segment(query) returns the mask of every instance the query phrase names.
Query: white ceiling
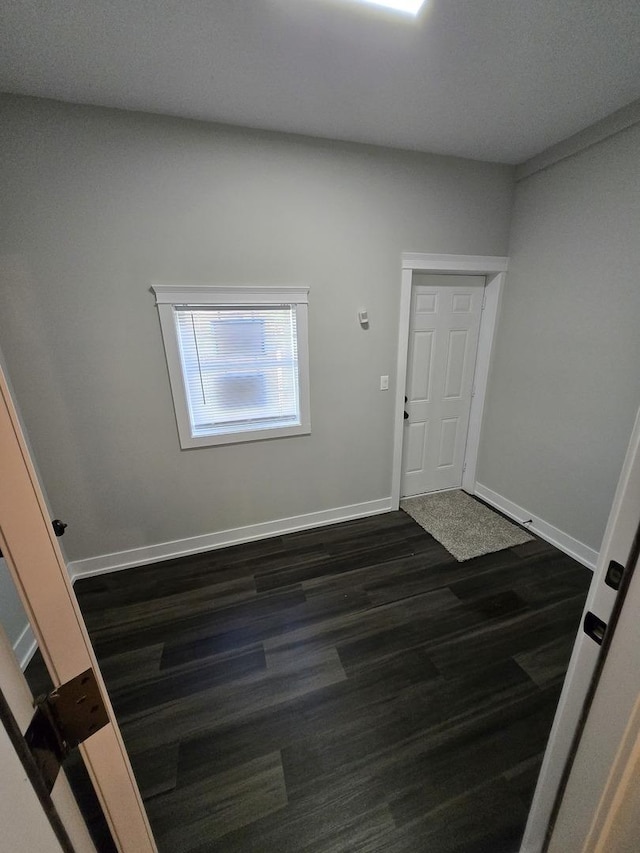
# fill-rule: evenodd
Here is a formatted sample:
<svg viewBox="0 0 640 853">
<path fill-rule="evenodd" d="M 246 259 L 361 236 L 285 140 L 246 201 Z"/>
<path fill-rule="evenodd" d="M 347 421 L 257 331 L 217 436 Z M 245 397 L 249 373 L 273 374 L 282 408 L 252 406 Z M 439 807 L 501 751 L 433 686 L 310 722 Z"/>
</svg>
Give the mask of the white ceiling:
<svg viewBox="0 0 640 853">
<path fill-rule="evenodd" d="M 348 0 L 4 0 L 0 14 L 0 90 L 209 120 L 505 162 L 519 163 L 640 97 L 640 2 L 636 0 L 429 0 L 417 21 Z"/>
</svg>

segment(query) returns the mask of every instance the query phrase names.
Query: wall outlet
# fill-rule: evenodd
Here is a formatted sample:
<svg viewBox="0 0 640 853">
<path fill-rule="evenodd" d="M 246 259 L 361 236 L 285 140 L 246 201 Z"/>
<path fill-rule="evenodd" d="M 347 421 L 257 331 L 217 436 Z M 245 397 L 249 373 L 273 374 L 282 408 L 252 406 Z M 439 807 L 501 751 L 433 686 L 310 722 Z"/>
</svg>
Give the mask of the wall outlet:
<svg viewBox="0 0 640 853">
<path fill-rule="evenodd" d="M 380 390 L 389 390 L 389 376 L 387 375 L 382 375 L 380 378 Z"/>
</svg>

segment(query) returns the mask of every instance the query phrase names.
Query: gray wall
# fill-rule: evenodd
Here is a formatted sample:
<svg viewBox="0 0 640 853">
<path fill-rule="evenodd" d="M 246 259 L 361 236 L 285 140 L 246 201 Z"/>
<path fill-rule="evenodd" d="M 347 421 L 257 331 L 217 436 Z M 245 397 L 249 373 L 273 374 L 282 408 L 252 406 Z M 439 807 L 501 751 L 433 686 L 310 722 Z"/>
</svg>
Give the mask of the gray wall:
<svg viewBox="0 0 640 853">
<path fill-rule="evenodd" d="M 509 253 L 511 259 L 498 333 L 479 458 L 478 481 L 593 548 L 599 548 L 640 398 L 640 126 L 634 126 L 517 184 Z"/>
<path fill-rule="evenodd" d="M 4 560 L 0 557 L 0 622 L 12 646 L 14 647 L 28 625 L 28 619 L 21 602 L 16 591 L 15 585 Z"/>
<path fill-rule="evenodd" d="M 4 559 L 0 557 L 0 624 L 19 658 L 23 657 L 25 652 L 24 643 L 29 645 L 33 638 L 31 634 L 27 637 L 22 635 L 29 625 L 29 621 L 17 592 L 15 584 Z M 0 348 L 0 368 L 6 376 L 8 371 L 2 350 Z M 20 647 L 16 646 L 22 637 L 23 643 Z M 14 392 L 9 383 L 10 393 Z M 28 438 L 25 434 L 26 441 L 28 445 Z"/>
<path fill-rule="evenodd" d="M 71 524 L 64 541 L 70 558 L 76 559 L 389 496 L 391 490 L 393 391 L 379 392 L 379 375 L 395 373 L 401 251 L 485 254 L 506 254 L 513 185 L 512 168 L 476 162 L 253 132 L 167 118 L 8 97 L 1 102 L 0 130 L 2 219 L 0 230 L 0 341 L 54 513 Z M 149 286 L 155 280 L 310 285 L 311 436 L 185 451 L 179 449 L 157 315 Z M 355 312 L 368 308 L 372 327 L 361 330 Z"/>
</svg>

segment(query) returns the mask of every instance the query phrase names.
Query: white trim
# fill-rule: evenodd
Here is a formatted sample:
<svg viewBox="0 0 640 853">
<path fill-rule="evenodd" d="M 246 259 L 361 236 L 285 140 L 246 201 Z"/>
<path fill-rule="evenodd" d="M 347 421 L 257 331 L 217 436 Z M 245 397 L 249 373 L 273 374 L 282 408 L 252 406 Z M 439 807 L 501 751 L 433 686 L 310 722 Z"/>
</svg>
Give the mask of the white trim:
<svg viewBox="0 0 640 853">
<path fill-rule="evenodd" d="M 474 274 L 489 274 L 507 271 L 509 258 L 500 256 L 484 256 L 414 253 L 402 253 L 402 268 L 418 271 L 427 271 L 431 273 Z"/>
<path fill-rule="evenodd" d="M 236 286 L 157 284 L 150 288 L 155 294 L 180 446 L 183 450 L 305 435 L 311 433 L 308 341 L 308 287 L 266 287 L 240 285 Z M 193 435 L 188 402 L 189 397 L 178 340 L 179 336 L 175 310 L 176 306 L 227 305 L 276 305 L 281 304 L 296 305 L 296 318 L 299 418 L 298 424 L 256 428 L 220 433 L 214 432 L 202 435 Z"/>
<path fill-rule="evenodd" d="M 487 487 L 477 483 L 474 492 L 476 496 L 516 521 L 521 524 L 529 519 L 533 519 L 532 523 L 526 525 L 527 529 L 539 536 L 588 568 L 594 571 L 598 560 L 598 552 L 546 521 L 536 516 L 528 510 L 520 506 Z"/>
<path fill-rule="evenodd" d="M 286 286 L 282 287 L 264 286 L 230 285 L 214 285 L 182 284 L 176 283 L 164 284 L 156 283 L 150 287 L 156 298 L 156 304 L 231 304 L 236 305 L 253 304 L 256 300 L 260 303 L 270 304 L 281 303 L 295 303 L 304 304 L 308 303 L 309 287 L 301 286 Z"/>
<path fill-rule="evenodd" d="M 23 672 L 31 660 L 37 648 L 37 641 L 29 623 L 28 622 L 13 645 L 13 651 L 20 667 Z"/>
<path fill-rule="evenodd" d="M 396 370 L 396 398 L 391 493 L 393 510 L 399 508 L 402 470 L 402 446 L 404 435 L 404 400 L 406 380 L 413 272 L 486 275 L 485 295 L 486 303 L 482 313 L 474 382 L 475 393 L 472 399 L 464 462 L 466 466 L 463 473 L 462 487 L 469 492 L 473 492 L 485 399 L 494 340 L 508 261 L 505 257 L 403 253 L 401 283 L 397 365 Z"/>
<path fill-rule="evenodd" d="M 392 487 L 391 491 L 393 508 L 399 508 L 402 471 L 402 452 L 404 433 L 404 418 L 407 368 L 413 269 L 403 269 L 401 281 L 398 351 L 396 374 L 396 395 L 392 473 Z"/>
<path fill-rule="evenodd" d="M 505 279 L 505 273 L 486 274 L 484 305 L 481 320 L 474 378 L 474 394 L 472 398 L 466 444 L 462 486 L 466 491 L 473 492 L 476 481 L 476 472 L 481 430 L 495 335 Z"/>
<path fill-rule="evenodd" d="M 256 540 L 282 535 L 288 533 L 385 513 L 392 509 L 390 497 L 319 511 L 187 538 L 69 562 L 68 568 L 72 582 L 81 577 L 88 577 L 169 559 L 208 551 Z"/>
</svg>

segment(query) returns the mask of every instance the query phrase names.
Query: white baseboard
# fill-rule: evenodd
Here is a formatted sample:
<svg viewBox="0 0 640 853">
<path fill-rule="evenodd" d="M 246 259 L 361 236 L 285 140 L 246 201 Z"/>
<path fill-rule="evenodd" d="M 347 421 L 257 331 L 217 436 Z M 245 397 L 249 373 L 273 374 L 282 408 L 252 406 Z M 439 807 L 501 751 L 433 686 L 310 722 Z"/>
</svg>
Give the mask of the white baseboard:
<svg viewBox="0 0 640 853">
<path fill-rule="evenodd" d="M 20 634 L 18 638 L 13 645 L 14 654 L 23 672 L 32 658 L 37 648 L 37 642 L 30 625 L 28 623 Z"/>
<path fill-rule="evenodd" d="M 533 519 L 532 523 L 526 525 L 526 529 L 530 530 L 538 536 L 556 547 L 591 570 L 595 570 L 598 557 L 598 552 L 527 510 L 504 497 L 487 487 L 476 482 L 474 494 L 479 498 L 521 524 L 528 519 Z"/>
<path fill-rule="evenodd" d="M 72 582 L 81 577 L 88 577 L 160 561 L 207 551 L 302 530 L 375 515 L 391 511 L 393 501 L 390 497 L 380 499 L 232 529 L 113 553 L 69 562 L 68 567 Z"/>
</svg>

